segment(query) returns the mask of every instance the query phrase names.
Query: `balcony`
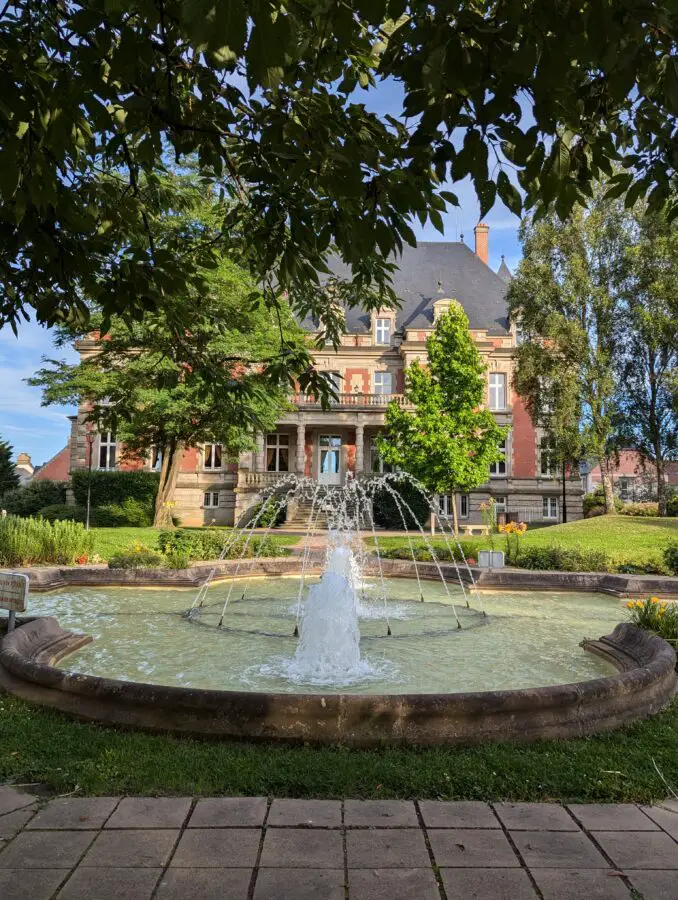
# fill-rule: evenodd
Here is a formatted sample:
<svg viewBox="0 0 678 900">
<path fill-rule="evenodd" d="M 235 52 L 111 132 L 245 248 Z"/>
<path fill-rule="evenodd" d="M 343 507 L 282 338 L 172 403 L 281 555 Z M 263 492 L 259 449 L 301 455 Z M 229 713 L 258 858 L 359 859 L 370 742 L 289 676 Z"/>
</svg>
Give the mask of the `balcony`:
<svg viewBox="0 0 678 900">
<path fill-rule="evenodd" d="M 391 402 L 395 402 L 401 406 L 409 406 L 404 395 L 392 393 L 383 394 L 367 393 L 339 393 L 336 400 L 330 400 L 330 408 L 335 409 L 341 408 L 362 409 L 378 409 L 383 410 Z M 290 397 L 291 402 L 299 408 L 322 409 L 321 403 L 318 398 L 301 393 L 296 393 Z"/>
</svg>

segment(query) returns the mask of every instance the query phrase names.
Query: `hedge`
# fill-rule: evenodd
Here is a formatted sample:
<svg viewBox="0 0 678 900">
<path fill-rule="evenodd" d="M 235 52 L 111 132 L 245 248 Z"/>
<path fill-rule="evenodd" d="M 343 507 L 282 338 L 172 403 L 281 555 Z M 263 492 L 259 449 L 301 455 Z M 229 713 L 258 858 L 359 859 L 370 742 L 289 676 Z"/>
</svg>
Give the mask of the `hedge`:
<svg viewBox="0 0 678 900">
<path fill-rule="evenodd" d="M 66 483 L 47 480 L 34 480 L 23 486 L 8 492 L 1 498 L 0 505 L 8 514 L 24 517 L 35 516 L 45 507 L 56 504 L 64 504 L 66 497 Z"/>
<path fill-rule="evenodd" d="M 97 507 L 91 505 L 90 514 L 90 526 L 95 527 L 150 527 L 153 523 L 153 508 L 151 504 L 129 498 L 121 504 L 110 504 Z M 71 521 L 86 522 L 86 506 L 73 506 L 62 504 L 54 504 L 39 510 L 39 516 L 50 521 Z"/>
<path fill-rule="evenodd" d="M 98 507 L 112 505 L 122 505 L 128 498 L 144 504 L 154 505 L 160 479 L 158 473 L 144 470 L 134 470 L 132 471 L 92 471 L 91 476 L 91 507 Z M 72 488 L 77 506 L 86 506 L 90 473 L 86 470 L 79 470 L 72 473 Z M 43 502 L 42 506 L 49 505 Z"/>
</svg>

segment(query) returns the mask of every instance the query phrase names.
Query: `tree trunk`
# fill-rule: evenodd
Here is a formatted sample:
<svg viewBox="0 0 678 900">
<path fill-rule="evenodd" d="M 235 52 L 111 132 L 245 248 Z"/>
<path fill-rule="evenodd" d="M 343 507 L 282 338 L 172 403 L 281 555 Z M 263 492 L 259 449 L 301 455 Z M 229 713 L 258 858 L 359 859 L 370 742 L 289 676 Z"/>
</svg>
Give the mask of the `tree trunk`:
<svg viewBox="0 0 678 900">
<path fill-rule="evenodd" d="M 657 454 L 656 461 L 657 493 L 658 503 L 658 513 L 660 517 L 666 516 L 666 487 L 664 479 L 664 464 L 662 459 Z"/>
<path fill-rule="evenodd" d="M 160 478 L 160 482 L 155 506 L 154 527 L 163 528 L 173 528 L 172 513 L 175 492 L 185 445 L 181 442 L 173 442 L 163 448 L 163 457 Z"/>
<path fill-rule="evenodd" d="M 456 492 L 452 492 L 451 497 L 452 514 L 453 526 L 453 532 L 456 539 L 459 533 L 458 517 L 457 504 L 457 496 Z"/>
<path fill-rule="evenodd" d="M 562 522 L 563 524 L 567 522 L 567 495 L 566 491 L 567 483 L 567 465 L 565 460 L 563 460 L 562 467 Z"/>
<path fill-rule="evenodd" d="M 604 489 L 605 507 L 605 515 L 616 515 L 616 509 L 614 499 L 613 482 L 609 458 L 605 457 L 600 460 L 602 480 Z"/>
</svg>

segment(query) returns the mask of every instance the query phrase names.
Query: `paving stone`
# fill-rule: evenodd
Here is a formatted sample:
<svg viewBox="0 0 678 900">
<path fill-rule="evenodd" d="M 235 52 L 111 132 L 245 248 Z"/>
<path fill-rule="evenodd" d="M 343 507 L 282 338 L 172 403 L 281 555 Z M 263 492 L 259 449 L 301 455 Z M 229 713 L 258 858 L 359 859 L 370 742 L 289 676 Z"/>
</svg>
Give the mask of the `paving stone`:
<svg viewBox="0 0 678 900">
<path fill-rule="evenodd" d="M 341 833 L 339 831 L 318 829 L 291 829 L 267 829 L 260 864 L 263 868 L 343 868 L 343 853 Z"/>
<path fill-rule="evenodd" d="M 337 828 L 341 826 L 341 801 L 277 799 L 273 801 L 267 822 L 268 826 L 287 826 L 328 827 Z"/>
<path fill-rule="evenodd" d="M 344 869 L 281 869 L 259 869 L 253 897 L 255 900 L 344 900 Z"/>
<path fill-rule="evenodd" d="M 652 821 L 637 807 L 631 804 L 571 804 L 568 808 L 588 831 L 649 831 L 658 830 L 658 826 Z"/>
<path fill-rule="evenodd" d="M 129 797 L 121 800 L 117 808 L 111 817 L 106 823 L 105 828 L 162 828 L 166 829 L 179 828 L 183 825 L 192 803 L 191 798 L 151 798 Z"/>
<path fill-rule="evenodd" d="M 430 828 L 501 828 L 497 818 L 488 804 L 476 801 L 419 801 L 419 806 L 425 825 Z"/>
<path fill-rule="evenodd" d="M 35 796 L 21 792 L 10 786 L 4 785 L 0 787 L 0 815 L 2 815 L 35 804 L 36 800 Z"/>
<path fill-rule="evenodd" d="M 98 798 L 60 798 L 50 801 L 33 819 L 27 827 L 31 829 L 97 829 L 102 827 L 119 802 L 119 798 L 105 797 Z"/>
<path fill-rule="evenodd" d="M 678 869 L 678 846 L 672 838 L 661 832 L 597 832 L 595 836 L 597 840 L 613 861 L 616 866 L 623 869 Z"/>
<path fill-rule="evenodd" d="M 193 829 L 184 831 L 171 863 L 172 867 L 200 868 L 255 867 L 261 836 L 261 829 L 211 829 Z"/>
<path fill-rule="evenodd" d="M 537 867 L 544 868 L 578 868 L 582 869 L 599 868 L 609 868 L 609 864 L 586 835 L 580 832 L 575 834 L 564 832 L 518 832 L 511 832 L 511 836 L 518 850 L 529 868 Z"/>
<path fill-rule="evenodd" d="M 157 900 L 229 900 L 245 900 L 252 878 L 252 869 L 218 869 L 168 869 L 162 877 L 155 896 Z"/>
<path fill-rule="evenodd" d="M 579 831 L 578 827 L 564 807 L 555 804 L 541 803 L 494 803 L 494 808 L 505 827 L 511 831 L 516 830 L 557 831 Z"/>
<path fill-rule="evenodd" d="M 149 900 L 162 872 L 162 868 L 94 868 L 78 867 L 59 894 L 57 900 L 121 900 Z"/>
<path fill-rule="evenodd" d="M 122 868 L 136 868 L 161 867 L 166 865 L 179 834 L 178 830 L 164 830 L 157 829 L 148 831 L 136 830 L 100 832 L 81 864 L 83 866 Z"/>
<path fill-rule="evenodd" d="M 96 832 L 69 831 L 59 832 L 21 832 L 0 854 L 0 869 L 9 868 L 27 869 L 40 868 L 52 869 L 73 867 L 94 839 Z"/>
<path fill-rule="evenodd" d="M 678 802 L 673 806 L 667 802 L 660 805 L 647 807 L 642 807 L 643 812 L 648 816 L 661 828 L 678 842 Z"/>
<path fill-rule="evenodd" d="M 551 869 L 544 869 L 536 868 L 531 872 L 545 900 L 573 900 L 573 898 L 586 898 L 586 900 L 629 900 L 629 891 L 618 872 L 611 870 Z"/>
<path fill-rule="evenodd" d="M 643 900 L 678 900 L 678 880 L 674 871 L 658 871 L 634 871 L 627 873 L 632 886 L 642 895 Z"/>
<path fill-rule="evenodd" d="M 526 872 L 519 868 L 444 868 L 440 870 L 448 900 L 507 900 L 536 900 L 537 896 Z M 569 900 L 575 900 L 573 895 Z"/>
<path fill-rule="evenodd" d="M 5 868 L 0 867 L 0 897 L 4 900 L 49 900 L 59 885 L 68 875 L 69 869 L 32 869 L 34 870 Z"/>
<path fill-rule="evenodd" d="M 263 825 L 267 807 L 267 798 L 235 797 L 233 798 L 207 798 L 198 801 L 189 821 L 188 827 L 254 827 Z"/>
<path fill-rule="evenodd" d="M 348 868 L 427 868 L 431 863 L 422 832 L 418 829 L 375 829 L 367 831 L 348 831 L 346 836 Z"/>
<path fill-rule="evenodd" d="M 35 813 L 35 807 L 28 807 L 5 815 L 0 817 L 0 839 L 5 840 L 10 839 L 28 823 Z"/>
<path fill-rule="evenodd" d="M 520 863 L 502 830 L 484 830 L 428 829 L 428 835 L 436 863 L 440 867 L 477 867 L 481 868 L 492 867 L 518 867 Z"/>
<path fill-rule="evenodd" d="M 346 800 L 344 806 L 344 822 L 347 827 L 366 826 L 383 828 L 384 827 L 418 827 L 419 823 L 414 805 L 412 801 L 386 800 Z"/>
<path fill-rule="evenodd" d="M 433 871 L 429 868 L 417 869 L 354 869 L 349 871 L 349 896 L 355 897 L 359 900 L 418 900 L 439 900 L 440 894 Z"/>
</svg>

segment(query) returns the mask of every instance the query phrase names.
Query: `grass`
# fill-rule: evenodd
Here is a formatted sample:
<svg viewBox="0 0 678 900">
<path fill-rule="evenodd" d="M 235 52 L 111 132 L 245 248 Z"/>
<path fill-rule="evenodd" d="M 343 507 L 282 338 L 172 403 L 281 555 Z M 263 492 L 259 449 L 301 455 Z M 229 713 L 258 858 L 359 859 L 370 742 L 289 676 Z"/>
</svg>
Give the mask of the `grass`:
<svg viewBox="0 0 678 900">
<path fill-rule="evenodd" d="M 579 546 L 587 549 L 604 551 L 617 560 L 630 562 L 661 557 L 662 552 L 671 540 L 678 540 L 678 518 L 646 518 L 622 516 L 604 516 L 558 525 L 528 529 L 522 540 L 524 546 L 546 546 L 559 545 L 566 548 Z M 389 549 L 408 546 L 407 537 L 382 537 L 378 538 L 380 548 Z M 483 547 L 489 547 L 488 538 L 471 537 L 467 539 Z M 494 539 L 496 549 L 503 549 L 505 539 L 498 534 Z M 433 546 L 445 547 L 444 539 L 436 538 Z"/>
<path fill-rule="evenodd" d="M 678 788 L 678 701 L 662 714 L 614 733 L 566 742 L 547 742 L 525 746 L 490 744 L 475 748 L 389 749 L 363 751 L 334 747 L 291 746 L 201 741 L 119 731 L 72 721 L 57 712 L 32 708 L 16 699 L 5 696 L 0 697 L 0 782 L 38 783 L 60 793 L 74 792 L 89 795 L 123 794 L 257 795 L 330 798 L 345 797 L 455 798 L 485 800 L 553 800 L 599 802 L 648 802 L 667 797 L 668 790 L 654 767 L 653 760 L 672 789 Z"/>
<path fill-rule="evenodd" d="M 151 549 L 157 549 L 159 530 L 151 527 L 142 528 L 124 527 L 116 528 L 95 528 L 91 529 L 94 535 L 94 553 L 99 555 L 105 562 L 113 555 L 125 549 L 134 543 L 140 543 Z M 289 546 L 299 542 L 299 537 L 294 535 L 270 533 L 272 540 L 279 546 Z"/>
</svg>

